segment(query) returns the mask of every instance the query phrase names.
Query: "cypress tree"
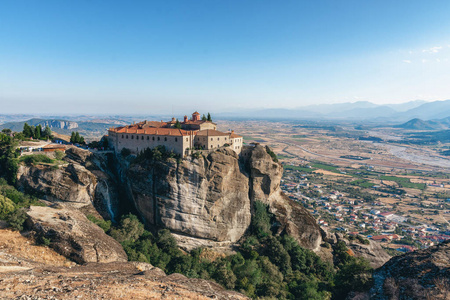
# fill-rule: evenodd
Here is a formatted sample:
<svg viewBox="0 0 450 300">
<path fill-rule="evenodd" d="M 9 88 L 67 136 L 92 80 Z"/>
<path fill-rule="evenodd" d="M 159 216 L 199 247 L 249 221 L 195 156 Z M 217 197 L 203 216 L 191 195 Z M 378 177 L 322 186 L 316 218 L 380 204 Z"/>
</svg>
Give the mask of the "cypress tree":
<svg viewBox="0 0 450 300">
<path fill-rule="evenodd" d="M 207 117 L 207 121 L 212 121 L 212 119 L 210 114 L 208 111 Z"/>
</svg>

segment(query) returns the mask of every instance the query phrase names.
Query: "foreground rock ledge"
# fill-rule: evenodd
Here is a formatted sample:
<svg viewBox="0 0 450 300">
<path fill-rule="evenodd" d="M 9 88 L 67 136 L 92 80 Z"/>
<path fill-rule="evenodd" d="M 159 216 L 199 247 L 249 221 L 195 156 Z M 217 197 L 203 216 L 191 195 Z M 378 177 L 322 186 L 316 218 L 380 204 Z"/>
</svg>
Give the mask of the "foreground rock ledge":
<svg viewBox="0 0 450 300">
<path fill-rule="evenodd" d="M 27 221 L 27 226 L 36 232 L 37 236 L 44 237 L 50 241 L 50 247 L 60 254 L 78 263 L 82 264 L 92 262 L 104 263 L 113 262 L 127 262 L 127 256 L 122 247 L 119 243 L 109 236 L 99 227 L 88 220 L 82 213 L 77 210 L 63 207 L 58 208 L 35 206 L 31 206 L 27 213 L 29 217 Z"/>
<path fill-rule="evenodd" d="M 0 281 L 0 295 L 6 299 L 113 299 L 196 299 L 200 300 L 207 299 L 250 299 L 234 291 L 227 291 L 219 285 L 210 281 L 199 279 L 191 279 L 179 274 L 172 274 L 168 276 L 160 269 L 145 263 L 113 263 L 103 264 L 91 263 L 86 265 L 71 268 L 57 267 L 48 267 L 38 268 L 26 271 L 19 271 L 2 273 Z"/>
</svg>

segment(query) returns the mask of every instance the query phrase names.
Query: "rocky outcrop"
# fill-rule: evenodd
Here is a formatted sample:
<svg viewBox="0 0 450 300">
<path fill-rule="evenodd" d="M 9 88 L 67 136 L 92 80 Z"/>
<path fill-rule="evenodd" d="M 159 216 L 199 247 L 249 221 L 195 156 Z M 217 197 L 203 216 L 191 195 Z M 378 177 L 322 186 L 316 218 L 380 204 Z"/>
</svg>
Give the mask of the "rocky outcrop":
<svg viewBox="0 0 450 300">
<path fill-rule="evenodd" d="M 106 158 L 101 155 L 93 155 L 91 152 L 74 147 L 70 147 L 66 152 L 66 157 L 63 158 L 66 164 L 58 166 L 32 165 L 21 165 L 18 170 L 17 181 L 18 187 L 23 190 L 30 191 L 35 194 L 40 195 L 45 199 L 52 202 L 62 202 L 73 207 L 78 208 L 93 204 L 102 216 L 110 218 L 114 217 L 118 202 L 117 191 L 117 184 L 109 174 L 103 170 L 107 170 L 106 163 Z"/>
<path fill-rule="evenodd" d="M 387 263 L 375 271 L 374 276 L 374 285 L 370 292 L 373 299 L 426 299 L 427 294 L 430 299 L 446 299 L 439 296 L 450 294 L 450 281 L 450 240 L 424 250 L 420 250 L 391 258 Z"/>
<path fill-rule="evenodd" d="M 57 208 L 37 206 L 31 206 L 27 212 L 28 217 L 27 226 L 34 231 L 35 231 L 38 239 L 49 241 L 52 248 L 62 255 L 78 263 L 99 262 L 108 262 L 127 261 L 127 256 L 119 243 L 109 236 L 99 227 L 88 220 L 82 213 L 77 210 L 64 207 Z"/>
<path fill-rule="evenodd" d="M 180 274 L 166 275 L 164 271 L 147 263 L 135 262 L 91 263 L 80 265 L 70 262 L 50 248 L 36 245 L 16 231 L 5 230 L 0 228 L 0 299 L 7 299 L 194 299 L 198 300 L 209 299 L 249 299 L 243 295 L 233 291 L 228 291 L 215 282 L 200 279 L 188 278 Z"/>
<path fill-rule="evenodd" d="M 20 165 L 18 172 L 18 185 L 21 189 L 30 191 L 43 195 L 44 198 L 50 201 L 62 201 L 71 203 L 79 207 L 90 204 L 93 197 L 97 180 L 93 174 L 82 166 L 77 164 L 68 164 L 65 166 L 53 167 L 40 165 L 36 166 L 30 166 Z"/>
<path fill-rule="evenodd" d="M 252 212 L 252 206 L 255 201 L 260 201 L 268 205 L 271 212 L 274 213 L 279 223 L 279 232 L 285 232 L 293 236 L 304 247 L 317 250 L 321 242 L 321 237 L 319 228 L 314 219 L 303 207 L 287 198 L 280 189 L 280 181 L 283 170 L 281 164 L 274 162 L 263 146 L 255 145 L 244 148 L 239 157 L 232 149 L 223 148 L 208 152 L 197 158 L 171 159 L 154 162 L 140 160 L 134 163 L 112 154 L 96 154 L 74 147 L 69 148 L 64 159 L 68 164 L 59 167 L 41 166 L 21 166 L 18 175 L 18 184 L 21 188 L 42 194 L 48 200 L 62 202 L 78 208 L 93 204 L 104 217 L 114 217 L 118 209 L 120 198 L 123 205 L 134 206 L 149 229 L 167 228 L 174 234 L 182 247 L 188 250 L 203 245 L 214 247 L 225 247 L 237 242 L 249 228 Z"/>
<path fill-rule="evenodd" d="M 147 165 L 135 164 L 131 166 L 127 173 L 130 187 L 135 205 L 139 212 L 144 218 L 147 224 L 167 228 L 176 234 L 220 242 L 235 242 L 240 239 L 249 226 L 251 219 L 248 179 L 240 170 L 239 159 L 234 151 L 227 149 L 222 149 L 196 159 L 185 159 L 178 163 L 174 160 Z"/>
<path fill-rule="evenodd" d="M 355 256 L 365 258 L 370 264 L 372 268 L 376 268 L 380 267 L 390 259 L 391 257 L 380 245 L 379 243 L 370 240 L 368 245 L 355 242 L 356 241 L 352 241 L 348 244 L 348 248 L 352 250 Z"/>
<path fill-rule="evenodd" d="M 244 149 L 240 157 L 230 149 L 219 149 L 196 159 L 184 159 L 178 162 L 174 160 L 134 164 L 127 171 L 128 188 L 130 189 L 135 206 L 148 225 L 171 229 L 182 247 L 189 250 L 202 244 L 211 246 L 211 241 L 216 242 L 215 247 L 238 242 L 250 225 L 252 204 L 257 200 L 269 205 L 270 210 L 276 217 L 280 224 L 279 231 L 288 233 L 298 240 L 303 247 L 316 250 L 320 246 L 321 238 L 319 228 L 314 219 L 303 207 L 287 198 L 280 189 L 280 181 L 283 169 L 279 163 L 274 162 L 264 147 L 258 145 Z"/>
</svg>

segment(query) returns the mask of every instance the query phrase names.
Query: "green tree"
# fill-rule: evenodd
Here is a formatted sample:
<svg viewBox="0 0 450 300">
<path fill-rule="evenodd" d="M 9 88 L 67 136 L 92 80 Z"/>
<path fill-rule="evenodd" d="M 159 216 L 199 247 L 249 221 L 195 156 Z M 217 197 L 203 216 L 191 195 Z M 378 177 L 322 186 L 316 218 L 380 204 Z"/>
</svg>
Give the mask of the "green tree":
<svg viewBox="0 0 450 300">
<path fill-rule="evenodd" d="M 39 139 L 41 138 L 42 131 L 42 127 L 39 123 L 39 125 L 37 125 L 35 129 L 35 133 L 34 138 Z"/>
<path fill-rule="evenodd" d="M 175 128 L 181 129 L 181 124 L 177 118 L 175 125 Z"/>
<path fill-rule="evenodd" d="M 52 132 L 49 126 L 47 125 L 44 130 L 43 135 L 45 138 L 50 139 L 52 138 Z"/>
<path fill-rule="evenodd" d="M 111 229 L 111 236 L 120 242 L 135 242 L 144 232 L 144 226 L 139 220 L 136 216 L 131 213 L 123 216 L 120 222 L 120 228 L 116 229 Z"/>
<path fill-rule="evenodd" d="M 26 138 L 29 138 L 33 136 L 33 133 L 31 127 L 26 123 L 25 122 L 23 129 L 23 133 Z"/>
<path fill-rule="evenodd" d="M 207 117 L 207 121 L 208 121 L 212 122 L 212 119 L 210 114 L 208 111 Z"/>
<path fill-rule="evenodd" d="M 203 114 L 202 119 L 202 121 L 207 121 L 207 116 L 206 118 L 205 114 Z"/>
</svg>

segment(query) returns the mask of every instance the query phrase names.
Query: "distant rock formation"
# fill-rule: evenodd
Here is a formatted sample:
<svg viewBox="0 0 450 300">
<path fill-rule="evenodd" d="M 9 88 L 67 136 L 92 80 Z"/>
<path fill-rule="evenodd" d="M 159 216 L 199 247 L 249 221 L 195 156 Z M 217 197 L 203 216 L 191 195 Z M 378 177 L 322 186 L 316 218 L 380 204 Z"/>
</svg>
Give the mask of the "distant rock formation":
<svg viewBox="0 0 450 300">
<path fill-rule="evenodd" d="M 450 241 L 446 241 L 430 248 L 416 251 L 392 258 L 374 273 L 374 285 L 371 291 L 371 299 L 447 299 L 446 296 L 450 295 Z"/>
</svg>

